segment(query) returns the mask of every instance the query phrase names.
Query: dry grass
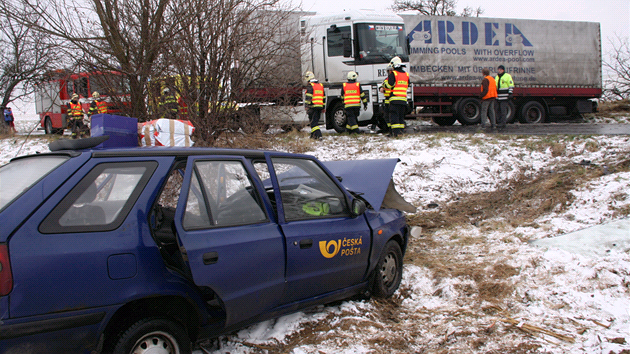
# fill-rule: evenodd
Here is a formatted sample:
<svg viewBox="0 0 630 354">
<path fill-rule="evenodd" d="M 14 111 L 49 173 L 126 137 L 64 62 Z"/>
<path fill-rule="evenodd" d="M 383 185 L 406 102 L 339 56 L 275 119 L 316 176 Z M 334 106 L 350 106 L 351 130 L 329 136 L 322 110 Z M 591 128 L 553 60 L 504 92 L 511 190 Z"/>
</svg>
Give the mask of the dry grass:
<svg viewBox="0 0 630 354">
<path fill-rule="evenodd" d="M 470 224 L 478 226 L 484 222 L 496 218 L 502 218 L 512 227 L 531 224 L 539 216 L 552 211 L 561 211 L 571 203 L 573 196 L 570 191 L 576 189 L 582 184 L 611 171 L 630 171 L 630 159 L 626 158 L 618 161 L 612 161 L 606 166 L 573 164 L 562 166 L 558 166 L 553 170 L 545 171 L 533 176 L 522 174 L 508 182 L 494 191 L 477 193 L 469 195 L 459 195 L 454 202 L 445 205 L 439 209 L 416 214 L 409 218 L 410 225 L 419 225 L 427 232 L 443 228 L 451 228 L 455 226 Z"/>
<path fill-rule="evenodd" d="M 602 115 L 603 114 L 617 113 L 630 112 L 630 100 L 626 99 L 625 100 L 609 101 L 604 101 L 599 103 L 598 108 L 598 114 Z"/>
</svg>

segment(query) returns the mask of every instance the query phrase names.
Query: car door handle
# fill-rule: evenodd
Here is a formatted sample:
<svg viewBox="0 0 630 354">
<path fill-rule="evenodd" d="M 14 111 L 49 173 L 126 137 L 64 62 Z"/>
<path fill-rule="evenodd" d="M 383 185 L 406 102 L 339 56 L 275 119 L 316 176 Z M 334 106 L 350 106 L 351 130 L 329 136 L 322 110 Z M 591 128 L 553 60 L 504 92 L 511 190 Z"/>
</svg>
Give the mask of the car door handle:
<svg viewBox="0 0 630 354">
<path fill-rule="evenodd" d="M 218 259 L 219 257 L 217 252 L 209 252 L 202 255 L 204 265 L 214 264 L 218 262 Z"/>
<path fill-rule="evenodd" d="M 313 243 L 312 239 L 303 239 L 302 241 L 301 239 L 299 245 L 300 249 L 306 249 L 312 247 Z"/>
</svg>

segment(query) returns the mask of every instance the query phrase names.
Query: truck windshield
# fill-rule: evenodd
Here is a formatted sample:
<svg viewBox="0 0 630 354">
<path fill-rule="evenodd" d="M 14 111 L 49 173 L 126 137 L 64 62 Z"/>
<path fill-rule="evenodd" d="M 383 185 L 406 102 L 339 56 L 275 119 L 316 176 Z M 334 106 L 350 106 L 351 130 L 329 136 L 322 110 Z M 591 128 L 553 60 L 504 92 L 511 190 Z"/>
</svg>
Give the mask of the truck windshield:
<svg viewBox="0 0 630 354">
<path fill-rule="evenodd" d="M 394 56 L 399 56 L 403 62 L 408 61 L 408 56 L 404 26 L 401 24 L 380 24 L 376 23 L 370 24 L 356 24 L 356 31 L 358 40 L 359 60 L 368 63 L 388 63 Z"/>
<path fill-rule="evenodd" d="M 70 158 L 67 156 L 40 156 L 29 158 L 19 159 L 0 167 L 0 212 L 18 197 L 50 172 Z"/>
</svg>

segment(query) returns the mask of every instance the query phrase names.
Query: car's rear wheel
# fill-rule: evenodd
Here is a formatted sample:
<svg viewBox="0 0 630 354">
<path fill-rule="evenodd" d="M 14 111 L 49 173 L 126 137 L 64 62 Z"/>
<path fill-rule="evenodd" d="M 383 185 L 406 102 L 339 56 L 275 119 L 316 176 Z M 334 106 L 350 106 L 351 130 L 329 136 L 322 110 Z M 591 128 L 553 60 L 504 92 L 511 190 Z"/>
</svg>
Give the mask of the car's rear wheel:
<svg viewBox="0 0 630 354">
<path fill-rule="evenodd" d="M 188 354 L 192 352 L 190 340 L 182 326 L 170 320 L 163 318 L 146 318 L 137 322 L 131 326 L 120 336 L 113 352 L 116 354 L 163 354 Z"/>
<path fill-rule="evenodd" d="M 399 287 L 402 277 L 402 252 L 399 244 L 395 240 L 390 240 L 385 246 L 381 255 L 374 274 L 373 293 L 375 297 L 384 298 L 391 297 Z"/>
</svg>

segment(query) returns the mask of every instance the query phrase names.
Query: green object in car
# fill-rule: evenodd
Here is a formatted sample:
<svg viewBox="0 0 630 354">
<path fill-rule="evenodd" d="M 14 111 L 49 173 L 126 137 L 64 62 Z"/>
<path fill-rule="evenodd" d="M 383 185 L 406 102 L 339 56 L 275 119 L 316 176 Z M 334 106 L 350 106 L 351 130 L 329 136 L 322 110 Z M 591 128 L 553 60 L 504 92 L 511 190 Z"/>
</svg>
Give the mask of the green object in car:
<svg viewBox="0 0 630 354">
<path fill-rule="evenodd" d="M 302 208 L 304 212 L 310 215 L 317 216 L 321 216 L 328 215 L 330 211 L 330 207 L 328 203 L 322 202 L 316 202 L 312 201 L 305 204 L 304 204 Z"/>
</svg>

